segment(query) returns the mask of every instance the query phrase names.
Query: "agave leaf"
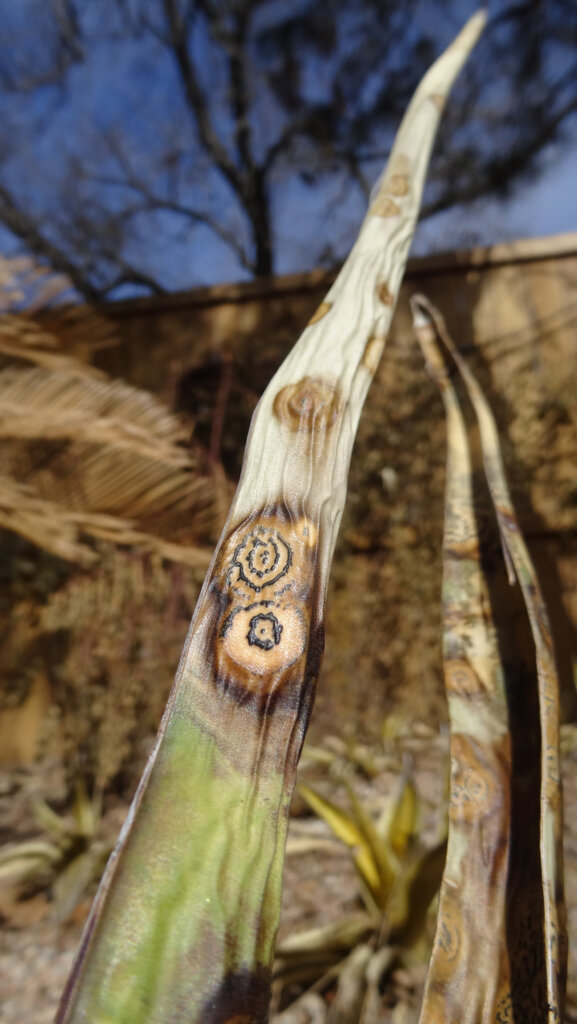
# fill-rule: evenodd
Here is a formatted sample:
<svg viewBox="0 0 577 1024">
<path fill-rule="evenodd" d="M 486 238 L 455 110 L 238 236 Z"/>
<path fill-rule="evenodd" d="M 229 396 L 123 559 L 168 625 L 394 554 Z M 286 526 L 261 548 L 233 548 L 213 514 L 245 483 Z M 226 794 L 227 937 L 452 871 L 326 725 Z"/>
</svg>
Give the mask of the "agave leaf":
<svg viewBox="0 0 577 1024">
<path fill-rule="evenodd" d="M 100 812 L 96 802 L 93 802 L 88 795 L 85 784 L 79 780 L 75 786 L 75 797 L 73 807 L 73 814 L 76 834 L 81 837 L 86 838 L 91 838 L 94 834 L 97 828 L 100 817 Z"/>
<path fill-rule="evenodd" d="M 398 870 L 398 861 L 387 843 L 381 839 L 371 816 L 358 798 L 351 785 L 346 783 L 349 797 L 353 810 L 355 819 L 363 839 L 363 849 L 366 849 L 371 861 L 376 867 L 378 877 L 376 885 L 371 885 L 371 893 L 378 907 L 382 912 L 386 907 L 390 892 Z"/>
<path fill-rule="evenodd" d="M 38 826 L 51 836 L 57 842 L 68 841 L 70 834 L 68 823 L 48 805 L 44 799 L 38 797 L 34 799 L 32 806 L 32 812 L 34 819 Z"/>
<path fill-rule="evenodd" d="M 388 848 L 392 849 L 399 861 L 403 859 L 418 831 L 419 815 L 419 803 L 415 787 L 407 771 L 403 771 L 397 782 L 391 795 L 376 826 L 378 835 Z"/>
<path fill-rule="evenodd" d="M 104 875 L 57 1018 L 58 1024 L 105 1020 L 110 1024 L 180 1021 L 217 1024 L 235 1019 L 264 1024 L 268 1015 L 270 972 L 279 914 L 288 811 L 322 657 L 324 608 L 330 565 L 343 508 L 349 460 L 363 401 L 382 353 L 416 221 L 429 158 L 444 99 L 482 28 L 486 17 L 479 13 L 425 76 L 402 123 L 385 174 L 347 262 L 302 337 L 266 389 L 253 419 L 240 484 L 201 594 L 160 731 L 117 848 Z"/>
<path fill-rule="evenodd" d="M 444 658 L 451 724 L 452 782 L 448 852 L 440 899 L 436 938 L 421 1015 L 422 1023 L 435 1020 L 442 1010 L 445 1021 L 474 1022 L 508 1016 L 552 1022 L 560 1020 L 565 961 L 565 946 L 559 852 L 558 695 L 547 622 L 531 570 L 506 491 L 494 422 L 460 357 L 458 363 L 479 417 L 485 469 L 498 516 L 509 581 L 514 567 L 524 591 L 531 590 L 536 601 L 527 602 L 537 650 L 541 728 L 541 780 L 535 750 L 535 731 L 539 729 L 531 679 L 519 662 L 509 634 L 496 621 L 507 611 L 496 569 L 485 556 L 481 572 L 482 548 L 475 516 L 468 436 L 459 403 L 440 349 L 437 329 L 442 320 L 421 296 L 413 302 L 415 329 L 430 371 L 441 392 L 447 416 L 448 457 L 444 557 Z"/>
<path fill-rule="evenodd" d="M 57 845 L 49 841 L 41 840 L 29 840 L 19 843 L 7 845 L 0 850 L 0 864 L 5 865 L 12 863 L 15 859 L 19 860 L 34 859 L 43 860 L 49 863 L 57 863 L 61 857 L 61 850 Z"/>
<path fill-rule="evenodd" d="M 363 846 L 363 836 L 353 818 L 347 814 L 333 802 L 329 800 L 311 788 L 303 784 L 298 784 L 298 791 L 304 798 L 314 812 L 326 822 L 338 838 L 351 848 Z"/>
<path fill-rule="evenodd" d="M 62 859 L 62 849 L 57 845 L 48 841 L 38 840 L 32 840 L 7 846 L 0 851 L 0 884 L 8 884 L 21 883 L 32 880 L 57 866 Z"/>
<path fill-rule="evenodd" d="M 567 943 L 563 889 L 562 813 L 559 741 L 559 688 L 549 619 L 533 564 L 518 523 L 506 480 L 497 427 L 489 405 L 478 382 L 452 341 L 440 312 L 421 295 L 414 300 L 421 311 L 426 313 L 459 370 L 478 420 L 485 473 L 499 528 L 502 546 L 510 583 L 519 582 L 529 619 L 535 647 L 538 676 L 541 736 L 541 817 L 540 830 L 541 860 L 547 981 L 547 1012 L 551 1020 L 555 1019 L 563 1000 L 566 981 Z"/>
<path fill-rule="evenodd" d="M 354 850 L 354 859 L 355 865 L 376 903 L 380 894 L 382 885 L 381 873 L 374 854 L 374 842 L 368 840 L 363 829 L 359 824 L 357 815 L 353 816 L 347 815 L 342 809 L 307 786 L 299 785 L 298 789 L 313 811 L 327 823 L 337 837 Z"/>
<path fill-rule="evenodd" d="M 399 945 L 410 947 L 421 938 L 424 930 L 427 914 L 433 898 L 439 891 L 446 857 L 447 841 L 444 839 L 431 848 L 422 852 L 406 867 L 399 874 L 389 906 L 390 941 Z"/>
</svg>

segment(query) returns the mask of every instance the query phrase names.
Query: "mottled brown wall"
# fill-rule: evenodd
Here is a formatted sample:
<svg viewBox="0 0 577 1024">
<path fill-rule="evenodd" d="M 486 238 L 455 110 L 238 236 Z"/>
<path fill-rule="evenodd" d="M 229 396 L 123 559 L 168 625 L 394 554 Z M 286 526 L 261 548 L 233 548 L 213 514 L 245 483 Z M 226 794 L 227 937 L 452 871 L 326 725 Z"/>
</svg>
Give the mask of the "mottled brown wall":
<svg viewBox="0 0 577 1024">
<path fill-rule="evenodd" d="M 366 404 L 352 461 L 347 506 L 336 553 L 328 609 L 327 647 L 315 717 L 316 723 L 341 731 L 361 724 L 375 728 L 392 708 L 425 718 L 443 716 L 439 624 L 440 559 L 445 455 L 443 411 L 435 389 L 427 377 L 409 325 L 408 296 L 419 289 L 441 308 L 456 342 L 466 355 L 490 397 L 499 425 L 510 483 L 551 610 L 566 698 L 566 711 L 576 712 L 570 669 L 577 659 L 577 343 L 577 236 L 565 236 L 411 262 L 387 347 Z M 113 305 L 106 311 L 116 322 L 122 340 L 118 348 L 100 353 L 103 368 L 160 394 L 196 415 L 198 437 L 220 457 L 231 474 L 238 472 L 250 416 L 259 395 L 321 300 L 332 278 L 321 271 L 309 275 L 199 291 L 187 295 Z"/>
</svg>

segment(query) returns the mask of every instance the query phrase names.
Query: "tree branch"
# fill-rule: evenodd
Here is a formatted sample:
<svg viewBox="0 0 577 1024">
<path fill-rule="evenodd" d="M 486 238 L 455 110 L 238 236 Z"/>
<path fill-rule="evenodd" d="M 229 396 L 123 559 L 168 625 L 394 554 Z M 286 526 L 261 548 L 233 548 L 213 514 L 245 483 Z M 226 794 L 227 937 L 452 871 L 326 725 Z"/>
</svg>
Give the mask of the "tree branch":
<svg viewBox="0 0 577 1024">
<path fill-rule="evenodd" d="M 102 299 L 102 293 L 92 285 L 78 267 L 59 246 L 48 239 L 40 229 L 33 215 L 26 213 L 19 207 L 13 197 L 4 186 L 0 184 L 0 220 L 11 233 L 25 243 L 28 249 L 34 253 L 54 270 L 66 274 L 74 288 L 91 303 Z"/>
<path fill-rule="evenodd" d="M 243 182 L 227 151 L 221 143 L 212 125 L 209 113 L 209 106 L 198 81 L 188 48 L 186 26 L 180 19 L 175 0 L 162 0 L 169 30 L 167 41 L 175 59 L 189 108 L 194 116 L 202 144 L 237 194 L 242 195 L 243 189 Z"/>
</svg>

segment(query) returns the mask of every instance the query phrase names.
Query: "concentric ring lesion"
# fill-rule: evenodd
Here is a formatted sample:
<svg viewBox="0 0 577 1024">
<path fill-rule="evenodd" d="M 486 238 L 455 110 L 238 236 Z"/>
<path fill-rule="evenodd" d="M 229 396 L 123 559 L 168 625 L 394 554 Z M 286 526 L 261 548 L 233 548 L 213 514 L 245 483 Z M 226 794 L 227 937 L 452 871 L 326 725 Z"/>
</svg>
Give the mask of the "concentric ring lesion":
<svg viewBox="0 0 577 1024">
<path fill-rule="evenodd" d="M 257 592 L 275 583 L 288 572 L 292 561 L 292 555 L 291 548 L 279 532 L 264 526 L 260 526 L 255 529 L 243 540 L 234 553 L 233 566 L 238 568 L 240 579 Z"/>
</svg>

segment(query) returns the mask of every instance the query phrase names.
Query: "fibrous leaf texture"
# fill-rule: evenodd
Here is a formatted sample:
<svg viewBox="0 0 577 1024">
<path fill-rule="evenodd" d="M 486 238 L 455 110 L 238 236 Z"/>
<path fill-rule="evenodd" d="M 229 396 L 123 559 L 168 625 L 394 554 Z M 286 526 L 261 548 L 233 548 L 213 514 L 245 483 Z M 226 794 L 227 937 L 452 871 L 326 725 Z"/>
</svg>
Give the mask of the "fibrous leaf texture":
<svg viewBox="0 0 577 1024">
<path fill-rule="evenodd" d="M 444 99 L 484 24 L 484 14 L 477 14 L 424 78 L 401 125 L 388 165 L 348 261 L 302 337 L 264 393 L 253 420 L 241 480 L 197 606 L 159 736 L 89 918 L 78 957 L 57 1018 L 60 1023 L 121 1024 L 175 1022 L 260 1024 L 268 1018 L 271 966 L 278 920 L 289 802 L 322 656 L 324 605 L 328 574 L 344 501 L 349 460 L 362 404 L 382 352 L 416 220 L 430 153 Z"/>
<path fill-rule="evenodd" d="M 449 1024 L 493 1024 L 512 1021 L 544 1024 L 562 1020 L 566 961 L 562 871 L 558 688 L 549 623 L 532 563 L 518 526 L 505 479 L 496 424 L 479 385 L 452 342 L 439 312 L 421 295 L 412 300 L 415 328 L 430 372 L 440 390 L 446 410 L 448 447 L 443 566 L 444 670 L 451 722 L 451 780 L 449 841 L 438 914 L 437 931 L 420 1021 L 428 1024 L 441 1019 Z M 477 417 L 485 473 L 505 561 L 488 546 L 477 497 L 468 433 L 458 396 L 443 354 L 443 346 L 460 373 Z M 536 652 L 536 677 L 523 662 L 518 649 L 510 589 L 519 581 Z"/>
</svg>

